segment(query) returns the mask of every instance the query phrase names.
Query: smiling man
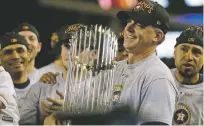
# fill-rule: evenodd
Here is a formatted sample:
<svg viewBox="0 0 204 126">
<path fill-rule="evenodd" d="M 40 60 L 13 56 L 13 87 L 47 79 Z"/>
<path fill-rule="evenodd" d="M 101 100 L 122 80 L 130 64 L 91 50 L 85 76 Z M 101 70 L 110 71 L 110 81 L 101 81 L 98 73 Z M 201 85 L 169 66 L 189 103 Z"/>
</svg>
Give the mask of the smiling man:
<svg viewBox="0 0 204 126">
<path fill-rule="evenodd" d="M 181 34 L 176 40 L 177 42 L 175 46 L 174 56 L 176 68 L 171 70 L 173 75 L 174 75 L 175 82 L 178 88 L 180 93 L 179 96 L 180 100 L 177 104 L 175 114 L 174 112 L 173 124 L 180 125 L 178 124 L 185 125 L 203 125 L 204 123 L 203 106 L 203 75 L 199 73 L 203 65 L 203 29 L 200 27 L 195 26 L 191 26 L 181 33 Z"/>
<path fill-rule="evenodd" d="M 30 49 L 30 57 L 27 67 L 28 67 L 26 71 L 27 71 L 28 76 L 29 80 L 30 78 L 31 84 L 33 84 L 39 81 L 40 77 L 40 73 L 39 73 L 38 69 L 36 69 L 35 65 L 35 61 L 38 54 L 41 50 L 42 44 L 40 41 L 40 38 L 39 33 L 36 28 L 32 25 L 28 23 L 23 23 L 19 24 L 16 28 L 15 27 L 12 31 L 19 34 L 23 36 L 28 44 L 31 48 Z"/>
<path fill-rule="evenodd" d="M 136 114 L 135 120 L 135 124 L 138 125 L 144 124 L 145 125 L 155 125 L 166 124 L 171 125 L 176 102 L 178 93 L 177 89 L 170 71 L 168 67 L 156 56 L 155 52 L 158 45 L 163 42 L 164 38 L 169 26 L 169 16 L 166 10 L 159 4 L 155 2 L 148 0 L 144 0 L 137 3 L 137 4 L 132 11 L 121 11 L 116 15 L 123 23 L 126 22 L 126 25 L 124 29 L 124 46 L 128 53 L 128 58 L 118 63 L 115 74 L 114 83 L 115 85 L 114 92 L 117 92 L 117 104 L 114 100 L 115 105 L 130 105 Z M 123 120 L 119 118 L 118 121 Z M 118 122 L 113 122 L 116 124 Z"/>
<path fill-rule="evenodd" d="M 20 35 L 15 33 L 7 33 L 0 39 L 1 41 L 1 48 L 0 53 L 1 57 L 1 64 L 9 74 L 10 74 L 14 84 L 15 89 L 17 96 L 17 101 L 18 107 L 21 113 L 21 108 L 24 103 L 24 99 L 28 91 L 28 90 L 31 86 L 30 81 L 27 76 L 27 71 L 26 71 L 29 59 L 29 54 L 30 56 L 29 50 L 29 46 L 23 36 Z"/>
</svg>

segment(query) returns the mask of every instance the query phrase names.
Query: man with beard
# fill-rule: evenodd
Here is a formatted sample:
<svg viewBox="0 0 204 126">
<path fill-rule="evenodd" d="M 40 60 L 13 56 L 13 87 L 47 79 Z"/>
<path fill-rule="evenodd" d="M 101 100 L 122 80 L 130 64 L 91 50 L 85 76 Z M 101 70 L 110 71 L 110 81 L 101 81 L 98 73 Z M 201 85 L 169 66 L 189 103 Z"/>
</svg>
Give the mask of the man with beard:
<svg viewBox="0 0 204 126">
<path fill-rule="evenodd" d="M 175 47 L 174 56 L 176 68 L 171 70 L 175 80 L 176 86 L 177 86 L 180 93 L 179 94 L 179 98 L 180 98 L 177 104 L 173 119 L 173 124 L 178 125 L 203 125 L 204 123 L 203 106 L 203 75 L 199 73 L 203 65 L 203 30 L 201 27 L 195 26 L 191 26 L 181 33 L 179 37 L 176 39 L 176 43 Z"/>
<path fill-rule="evenodd" d="M 30 54 L 29 50 L 29 46 L 23 36 L 20 35 L 15 33 L 7 33 L 0 39 L 1 41 L 1 45 L 0 56 L 1 64 L 4 68 L 11 76 L 15 89 L 17 97 L 16 99 L 17 101 L 18 107 L 21 113 L 22 104 L 23 105 L 24 103 L 24 99 L 28 91 L 28 90 L 31 86 L 30 81 L 27 76 L 27 68 Z"/>
<path fill-rule="evenodd" d="M 15 27 L 12 31 L 21 35 L 22 35 L 30 46 L 31 48 L 31 52 L 30 59 L 28 64 L 27 73 L 30 80 L 31 84 L 33 84 L 39 81 L 39 73 L 37 69 L 35 67 L 35 60 L 37 56 L 37 55 L 41 50 L 42 45 L 40 41 L 40 38 L 39 33 L 36 28 L 32 25 L 28 23 L 23 23 L 19 24 L 16 28 Z"/>
</svg>

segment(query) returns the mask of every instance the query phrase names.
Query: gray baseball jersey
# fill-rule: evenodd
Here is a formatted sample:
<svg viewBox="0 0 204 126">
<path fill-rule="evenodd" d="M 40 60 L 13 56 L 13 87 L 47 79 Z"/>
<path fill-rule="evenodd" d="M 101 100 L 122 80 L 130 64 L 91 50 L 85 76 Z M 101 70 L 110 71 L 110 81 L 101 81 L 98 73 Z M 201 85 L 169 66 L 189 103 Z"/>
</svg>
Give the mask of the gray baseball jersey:
<svg viewBox="0 0 204 126">
<path fill-rule="evenodd" d="M 127 104 L 131 106 L 135 111 L 136 115 L 136 125 L 141 124 L 147 122 L 154 122 L 156 121 L 165 123 L 171 125 L 172 123 L 173 114 L 175 107 L 176 101 L 178 97 L 178 91 L 175 84 L 171 73 L 168 67 L 154 54 L 135 64 L 127 64 L 127 60 L 122 60 L 124 61 L 119 62 L 115 70 L 114 87 L 114 93 L 113 104 L 118 105 L 123 105 Z"/>
<path fill-rule="evenodd" d="M 40 82 L 33 85 L 30 89 L 25 99 L 25 100 L 24 104 L 22 108 L 22 112 L 20 114 L 21 118 L 19 123 L 22 124 L 43 124 L 44 118 L 48 115 L 43 112 L 41 105 L 41 101 L 46 100 L 47 97 L 56 98 L 61 98 L 56 94 L 56 90 L 63 93 L 65 92 L 65 87 L 66 83 L 64 79 L 62 78 L 62 74 L 59 74 L 56 79 L 56 84 L 48 84 L 40 83 Z M 78 90 L 88 89 L 89 87 L 84 88 L 83 86 L 80 87 L 77 85 L 78 81 L 76 81 L 76 85 L 75 85 L 73 90 L 75 90 L 80 89 Z M 83 91 L 82 91 L 80 92 L 79 92 L 78 96 L 81 97 Z M 88 81 L 89 80 L 85 81 L 88 82 Z M 85 84 L 80 84 L 83 85 Z M 84 83 L 83 81 L 82 83 Z"/>
<path fill-rule="evenodd" d="M 203 86 L 203 82 L 195 85 L 189 85 L 181 84 L 181 83 L 177 81 L 175 74 L 176 69 L 171 69 L 177 88 L 178 86 L 179 94 L 179 101 L 177 102 L 176 109 L 174 113 L 173 122 L 174 125 L 203 125 L 204 123 L 203 104 L 203 97 L 204 91 Z"/>
<path fill-rule="evenodd" d="M 34 84 L 38 82 L 39 82 L 41 74 L 40 75 L 39 69 L 35 69 L 35 71 L 31 73 L 30 73 L 27 75 L 30 80 L 30 84 Z"/>
<path fill-rule="evenodd" d="M 56 79 L 56 84 L 47 84 L 41 83 L 39 82 L 33 85 L 30 89 L 25 99 L 25 101 L 22 108 L 22 112 L 20 114 L 21 118 L 19 124 L 43 124 L 43 121 L 46 116 L 47 116 L 43 111 L 41 107 L 41 101 L 46 100 L 47 97 L 56 98 L 61 98 L 56 94 L 56 90 L 58 90 L 60 92 L 64 92 L 65 90 L 65 81 L 62 77 L 62 74 L 59 74 Z"/>
<path fill-rule="evenodd" d="M 18 122 L 20 118 L 19 112 L 16 100 L 16 93 L 14 89 L 13 82 L 8 72 L 7 73 L 1 65 L 0 68 L 0 101 L 4 104 L 6 108 L 5 109 L 1 109 L 0 116 L 0 125 L 18 125 Z"/>
<path fill-rule="evenodd" d="M 18 106 L 19 111 L 21 114 L 21 111 L 22 107 L 25 102 L 26 101 L 24 101 L 27 94 L 32 85 L 32 83 L 31 85 L 29 80 L 25 82 L 26 83 L 22 85 L 28 85 L 22 88 L 17 88 L 16 86 L 21 86 L 19 85 L 14 85 L 15 87 L 15 91 L 17 96 L 16 98 Z"/>
<path fill-rule="evenodd" d="M 62 73 L 64 69 L 63 67 L 58 67 L 53 63 L 52 63 L 48 64 L 48 65 L 43 67 L 39 69 L 39 74 L 40 72 L 41 76 L 45 73 L 51 72 L 54 73 L 59 72 L 57 73 Z"/>
</svg>

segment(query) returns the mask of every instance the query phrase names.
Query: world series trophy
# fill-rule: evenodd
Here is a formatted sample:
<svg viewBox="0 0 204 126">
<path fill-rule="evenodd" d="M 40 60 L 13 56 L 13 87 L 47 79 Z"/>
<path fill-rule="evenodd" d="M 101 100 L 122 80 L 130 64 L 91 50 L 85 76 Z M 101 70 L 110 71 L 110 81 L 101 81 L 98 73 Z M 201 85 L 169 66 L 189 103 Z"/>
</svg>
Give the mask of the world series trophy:
<svg viewBox="0 0 204 126">
<path fill-rule="evenodd" d="M 69 39 L 70 45 L 70 50 L 68 54 L 69 55 L 68 68 L 64 101 L 62 112 L 57 114 L 57 118 L 61 120 L 69 119 L 72 123 L 75 117 L 93 115 L 100 115 L 108 112 L 112 110 L 113 94 L 113 82 L 114 74 L 113 69 L 115 66 L 114 59 L 116 55 L 118 46 L 117 38 L 114 32 L 112 32 L 110 28 L 104 27 L 101 25 L 95 25 L 87 26 L 85 25 L 80 27 L 78 31 L 71 34 L 69 33 L 71 39 Z"/>
</svg>

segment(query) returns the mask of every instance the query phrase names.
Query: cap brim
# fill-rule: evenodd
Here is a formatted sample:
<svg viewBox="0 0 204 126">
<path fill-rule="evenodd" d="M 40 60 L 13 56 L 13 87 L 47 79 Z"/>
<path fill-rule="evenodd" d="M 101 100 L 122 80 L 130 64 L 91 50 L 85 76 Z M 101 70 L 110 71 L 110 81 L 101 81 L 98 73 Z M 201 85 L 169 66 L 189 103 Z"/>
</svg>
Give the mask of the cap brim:
<svg viewBox="0 0 204 126">
<path fill-rule="evenodd" d="M 132 19 L 137 22 L 143 24 L 147 25 L 151 25 L 152 23 L 152 17 L 148 14 L 141 12 L 124 11 L 119 11 L 117 14 L 117 18 L 122 21 L 127 21 L 128 19 Z"/>
<path fill-rule="evenodd" d="M 129 18 L 130 17 L 130 13 L 129 15 L 130 11 L 119 11 L 117 14 L 117 18 L 121 20 L 125 20 Z"/>
</svg>

